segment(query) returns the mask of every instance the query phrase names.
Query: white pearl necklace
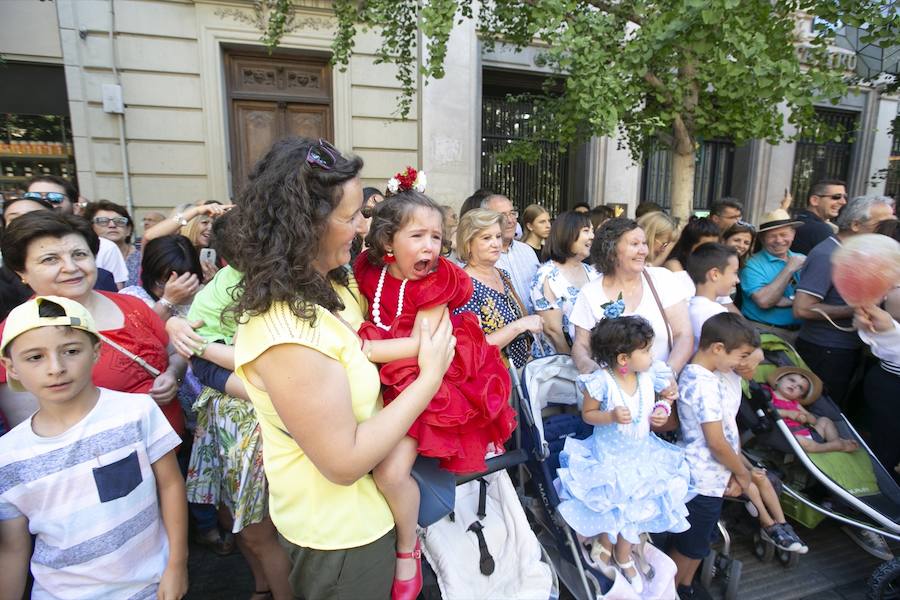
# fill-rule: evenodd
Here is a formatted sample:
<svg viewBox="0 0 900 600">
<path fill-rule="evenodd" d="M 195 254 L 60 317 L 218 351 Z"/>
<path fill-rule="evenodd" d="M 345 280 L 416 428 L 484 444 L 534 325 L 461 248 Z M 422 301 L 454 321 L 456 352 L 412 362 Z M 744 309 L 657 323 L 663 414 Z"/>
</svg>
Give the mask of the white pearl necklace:
<svg viewBox="0 0 900 600">
<path fill-rule="evenodd" d="M 372 309 L 372 314 L 375 325 L 382 330 L 389 331 L 390 327 L 383 324 L 380 318 L 380 302 L 385 278 L 388 268 L 386 264 L 382 269 L 376 289 Z M 409 279 L 404 279 L 401 283 L 398 295 L 398 305 L 395 318 L 402 314 L 405 287 Z"/>
</svg>

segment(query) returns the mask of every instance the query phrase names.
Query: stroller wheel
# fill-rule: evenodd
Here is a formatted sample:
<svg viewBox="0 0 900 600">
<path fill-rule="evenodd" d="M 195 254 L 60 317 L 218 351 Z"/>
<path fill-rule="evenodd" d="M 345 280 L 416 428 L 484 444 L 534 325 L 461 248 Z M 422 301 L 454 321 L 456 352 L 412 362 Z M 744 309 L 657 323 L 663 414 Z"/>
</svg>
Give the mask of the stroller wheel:
<svg viewBox="0 0 900 600">
<path fill-rule="evenodd" d="M 718 554 L 715 550 L 711 550 L 703 560 L 700 573 L 700 581 L 703 587 L 709 589 L 709 588 L 716 573 L 716 562 Z"/>
<path fill-rule="evenodd" d="M 738 560 L 732 560 L 727 569 L 726 576 L 725 600 L 736 600 L 738 597 L 738 593 L 742 571 L 742 562 Z"/>
<path fill-rule="evenodd" d="M 867 583 L 867 591 L 866 600 L 894 600 L 900 598 L 900 558 L 896 558 L 883 564 L 874 571 Z"/>
<path fill-rule="evenodd" d="M 793 569 L 799 564 L 800 554 L 796 552 L 790 552 L 779 549 L 776 549 L 776 554 L 778 562 L 787 569 Z"/>
<path fill-rule="evenodd" d="M 771 561 L 775 554 L 775 549 L 774 545 L 762 539 L 762 538 L 757 531 L 753 536 L 753 554 L 760 560 L 766 562 Z"/>
</svg>

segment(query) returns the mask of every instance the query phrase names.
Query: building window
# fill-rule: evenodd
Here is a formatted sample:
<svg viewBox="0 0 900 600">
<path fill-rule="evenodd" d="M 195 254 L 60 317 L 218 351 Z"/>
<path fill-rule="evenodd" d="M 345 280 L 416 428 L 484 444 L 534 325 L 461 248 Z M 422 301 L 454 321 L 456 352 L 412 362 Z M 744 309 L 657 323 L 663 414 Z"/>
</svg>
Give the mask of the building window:
<svg viewBox="0 0 900 600">
<path fill-rule="evenodd" d="M 533 75 L 495 71 L 486 69 L 483 74 L 481 134 L 481 187 L 507 196 L 520 211 L 530 204 L 539 204 L 553 216 L 568 208 L 572 193 L 570 182 L 571 153 L 554 140 L 542 139 L 535 126 L 535 102 L 528 100 L 510 100 L 509 95 L 540 92 L 544 79 Z M 500 161 L 498 155 L 513 142 L 527 139 L 532 140 L 537 151 L 534 162 L 518 159 L 508 162 Z"/>
<path fill-rule="evenodd" d="M 900 132 L 895 131 L 892 144 L 891 153 L 889 160 L 885 185 L 885 195 L 892 197 L 896 200 L 900 200 Z"/>
<path fill-rule="evenodd" d="M 693 210 L 706 211 L 717 200 L 731 194 L 732 179 L 735 145 L 729 141 L 714 140 L 703 142 L 697 152 L 694 186 Z M 649 151 L 645 158 L 642 171 L 641 202 L 654 202 L 667 209 L 671 208 L 671 183 L 672 153 L 668 148 Z"/>
<path fill-rule="evenodd" d="M 858 124 L 858 113 L 838 110 L 817 108 L 816 111 L 820 119 L 826 126 L 840 134 L 838 139 L 822 143 L 816 142 L 813 135 L 800 136 L 796 144 L 796 150 L 791 183 L 791 192 L 793 196 L 793 208 L 800 209 L 805 207 L 809 190 L 815 182 L 825 179 L 838 179 L 849 183 L 850 167 L 853 150 L 853 143 Z"/>
</svg>

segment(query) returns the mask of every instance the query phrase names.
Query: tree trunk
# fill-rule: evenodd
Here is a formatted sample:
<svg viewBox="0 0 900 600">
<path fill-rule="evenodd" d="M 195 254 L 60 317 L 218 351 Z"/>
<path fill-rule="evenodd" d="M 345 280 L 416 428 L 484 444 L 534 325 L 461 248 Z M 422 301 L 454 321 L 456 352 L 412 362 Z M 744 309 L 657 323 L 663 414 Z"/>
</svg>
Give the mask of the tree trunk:
<svg viewBox="0 0 900 600">
<path fill-rule="evenodd" d="M 693 196 L 694 192 L 695 162 L 694 152 L 682 153 L 674 149 L 672 159 L 672 184 L 671 191 L 672 195 L 671 208 L 672 216 L 678 219 L 679 223 L 686 223 L 692 212 Z"/>
</svg>

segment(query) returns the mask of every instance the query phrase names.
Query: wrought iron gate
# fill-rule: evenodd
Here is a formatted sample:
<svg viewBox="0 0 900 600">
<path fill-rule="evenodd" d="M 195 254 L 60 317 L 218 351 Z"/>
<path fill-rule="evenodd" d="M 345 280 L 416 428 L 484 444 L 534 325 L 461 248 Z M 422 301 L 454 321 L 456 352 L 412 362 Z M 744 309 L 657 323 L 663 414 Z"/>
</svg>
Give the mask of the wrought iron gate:
<svg viewBox="0 0 900 600">
<path fill-rule="evenodd" d="M 796 151 L 793 169 L 791 187 L 794 209 L 802 209 L 806 205 L 809 189 L 815 182 L 825 179 L 836 179 L 848 181 L 852 156 L 854 139 L 857 131 L 858 113 L 829 109 L 816 109 L 817 114 L 826 126 L 841 132 L 840 140 L 817 143 L 812 135 L 800 138 L 796 144 Z"/>
<path fill-rule="evenodd" d="M 484 93 L 482 100 L 481 182 L 481 187 L 508 196 L 520 212 L 529 204 L 540 204 L 554 216 L 569 207 L 569 152 L 564 151 L 558 142 L 545 139 L 535 139 L 535 107 L 532 101 L 511 101 L 505 96 Z M 498 155 L 513 142 L 530 138 L 538 150 L 536 159 L 532 164 L 520 158 L 506 164 L 498 160 Z"/>
<path fill-rule="evenodd" d="M 735 145 L 728 141 L 714 140 L 703 142 L 697 152 L 695 169 L 693 206 L 693 210 L 707 210 L 716 201 L 731 194 L 734 155 Z M 672 152 L 667 149 L 659 149 L 648 152 L 643 165 L 641 187 L 641 202 L 654 202 L 667 209 L 671 207 L 671 186 Z"/>
</svg>

